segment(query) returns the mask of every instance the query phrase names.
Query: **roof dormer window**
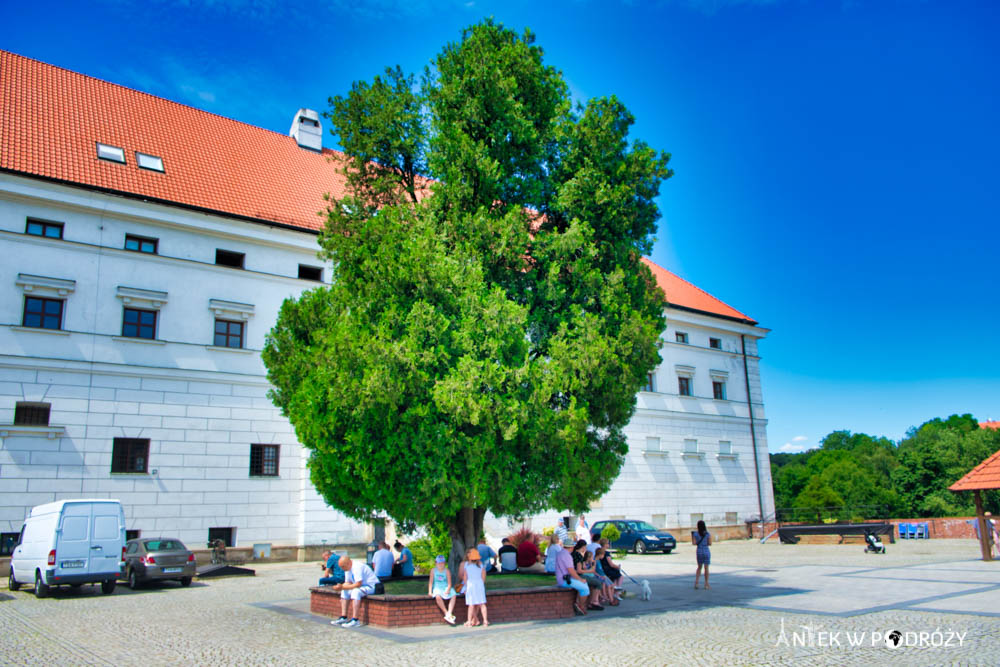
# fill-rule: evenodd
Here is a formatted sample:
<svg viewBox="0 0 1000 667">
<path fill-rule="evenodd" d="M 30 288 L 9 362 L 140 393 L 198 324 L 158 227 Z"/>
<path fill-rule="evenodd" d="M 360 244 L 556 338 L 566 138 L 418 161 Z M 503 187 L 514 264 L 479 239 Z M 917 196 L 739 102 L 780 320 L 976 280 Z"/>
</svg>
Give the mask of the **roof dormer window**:
<svg viewBox="0 0 1000 667">
<path fill-rule="evenodd" d="M 137 165 L 141 168 L 154 171 L 164 172 L 164 168 L 162 158 L 157 156 L 152 155 L 139 152 L 135 153 Z"/>
<path fill-rule="evenodd" d="M 126 162 L 124 152 L 122 148 L 97 142 L 97 154 L 98 158 L 105 160 L 124 164 Z"/>
</svg>

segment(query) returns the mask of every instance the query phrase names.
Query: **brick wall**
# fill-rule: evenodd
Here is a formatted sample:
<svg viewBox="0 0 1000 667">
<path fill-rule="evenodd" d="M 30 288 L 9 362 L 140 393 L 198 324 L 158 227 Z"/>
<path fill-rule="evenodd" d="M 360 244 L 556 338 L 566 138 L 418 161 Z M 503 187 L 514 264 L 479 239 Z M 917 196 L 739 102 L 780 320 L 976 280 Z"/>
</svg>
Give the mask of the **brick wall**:
<svg viewBox="0 0 1000 667">
<path fill-rule="evenodd" d="M 573 617 L 572 603 L 576 593 L 571 589 L 551 587 L 517 589 L 506 591 L 489 591 L 487 595 L 487 610 L 490 623 L 502 622 Z M 364 623 L 387 628 L 444 623 L 440 609 L 432 598 L 421 596 L 372 595 L 362 599 L 359 619 Z M 340 616 L 341 604 L 339 592 L 325 587 L 311 588 L 311 609 L 313 613 L 335 618 Z M 464 622 L 468 614 L 463 595 L 459 596 L 454 609 L 458 622 Z"/>
<path fill-rule="evenodd" d="M 889 519 L 894 526 L 895 533 L 898 538 L 898 524 L 903 523 L 913 524 L 918 523 L 927 523 L 930 539 L 942 539 L 957 538 L 976 539 L 975 527 L 967 522 L 976 521 L 976 517 L 945 517 L 943 518 L 903 519 Z"/>
</svg>

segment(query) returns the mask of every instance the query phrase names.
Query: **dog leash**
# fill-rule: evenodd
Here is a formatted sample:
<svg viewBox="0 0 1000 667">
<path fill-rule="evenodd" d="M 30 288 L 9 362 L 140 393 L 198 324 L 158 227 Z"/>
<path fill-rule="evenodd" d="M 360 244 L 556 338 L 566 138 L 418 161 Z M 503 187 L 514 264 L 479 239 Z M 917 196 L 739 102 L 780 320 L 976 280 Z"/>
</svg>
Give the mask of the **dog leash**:
<svg viewBox="0 0 1000 667">
<path fill-rule="evenodd" d="M 619 571 L 626 576 L 635 584 L 638 586 L 641 586 L 641 584 L 629 575 L 624 569 L 619 567 Z"/>
</svg>

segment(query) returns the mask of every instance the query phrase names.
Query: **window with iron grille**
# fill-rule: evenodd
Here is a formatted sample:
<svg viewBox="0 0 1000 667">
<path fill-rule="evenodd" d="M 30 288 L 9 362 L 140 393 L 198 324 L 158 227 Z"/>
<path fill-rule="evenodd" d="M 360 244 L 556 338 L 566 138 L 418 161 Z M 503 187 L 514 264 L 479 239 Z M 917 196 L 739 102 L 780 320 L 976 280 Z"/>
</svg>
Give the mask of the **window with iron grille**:
<svg viewBox="0 0 1000 667">
<path fill-rule="evenodd" d="M 156 329 L 157 311 L 144 310 L 129 308 L 124 308 L 122 335 L 124 337 L 140 338 L 153 340 L 156 336 Z"/>
<path fill-rule="evenodd" d="M 150 439 L 128 438 L 114 438 L 113 443 L 112 462 L 111 473 L 147 473 Z"/>
<path fill-rule="evenodd" d="M 218 347 L 243 348 L 244 323 L 235 321 L 215 319 L 214 345 Z"/>
<path fill-rule="evenodd" d="M 62 322 L 63 300 L 37 297 L 25 297 L 22 326 L 28 327 L 60 330 Z"/>
<path fill-rule="evenodd" d="M 39 220 L 28 218 L 26 226 L 26 233 L 30 235 L 42 236 L 49 238 L 59 239 L 63 238 L 63 223 Z"/>
<path fill-rule="evenodd" d="M 158 239 L 127 234 L 125 238 L 125 249 L 150 254 L 157 254 Z"/>
<path fill-rule="evenodd" d="M 678 377 L 678 390 L 680 395 L 685 396 L 692 396 L 691 387 L 691 382 L 690 378 L 681 376 L 682 377 Z"/>
<path fill-rule="evenodd" d="M 250 458 L 250 476 L 278 476 L 279 470 L 279 445 L 274 445 L 252 444 Z"/>
<path fill-rule="evenodd" d="M 41 426 L 49 426 L 50 404 L 46 403 L 22 402 L 18 402 L 15 406 L 14 425 Z"/>
</svg>

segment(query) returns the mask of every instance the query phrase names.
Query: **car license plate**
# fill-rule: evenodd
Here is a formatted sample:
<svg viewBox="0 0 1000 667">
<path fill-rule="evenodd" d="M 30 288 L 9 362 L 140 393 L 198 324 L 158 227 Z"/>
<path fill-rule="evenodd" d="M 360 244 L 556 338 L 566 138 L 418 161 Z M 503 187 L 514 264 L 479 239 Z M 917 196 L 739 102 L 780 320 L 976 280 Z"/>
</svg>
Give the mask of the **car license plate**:
<svg viewBox="0 0 1000 667">
<path fill-rule="evenodd" d="M 71 568 L 80 568 L 85 566 L 85 560 L 74 560 L 70 561 L 61 561 L 61 567 L 66 569 Z"/>
<path fill-rule="evenodd" d="M 165 573 L 178 573 L 182 572 L 183 568 L 177 567 L 174 567 L 170 568 L 163 568 L 162 572 Z"/>
</svg>

